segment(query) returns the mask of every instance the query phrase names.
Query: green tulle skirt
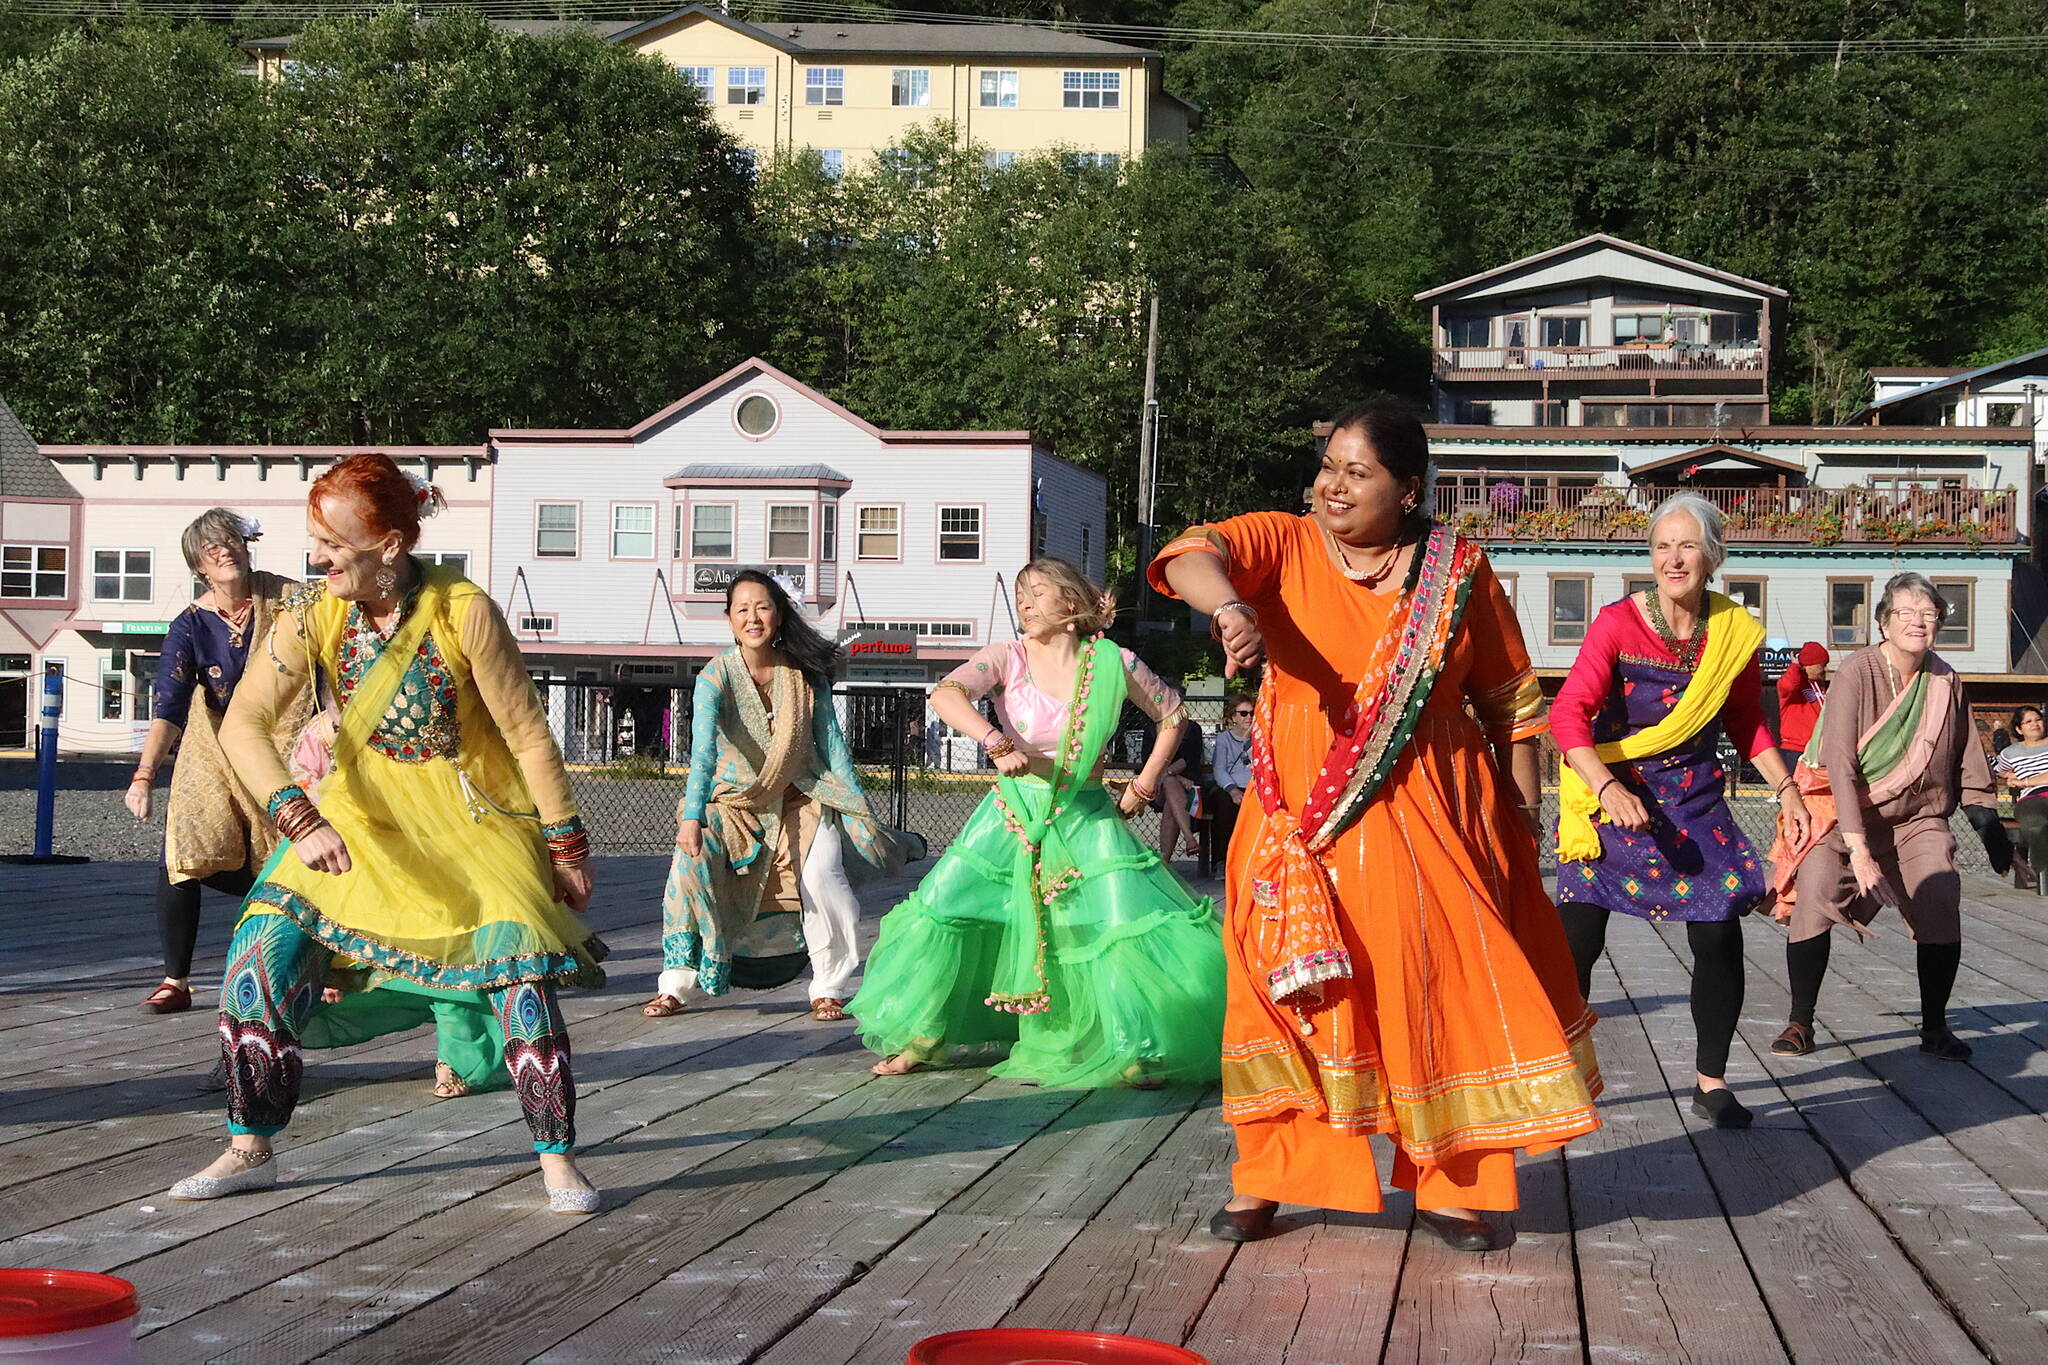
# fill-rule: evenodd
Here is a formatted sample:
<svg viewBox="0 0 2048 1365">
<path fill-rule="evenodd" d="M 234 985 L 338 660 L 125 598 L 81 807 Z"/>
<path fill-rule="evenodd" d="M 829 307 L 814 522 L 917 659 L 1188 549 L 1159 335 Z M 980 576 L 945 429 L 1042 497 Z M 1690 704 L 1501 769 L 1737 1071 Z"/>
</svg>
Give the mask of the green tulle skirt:
<svg viewBox="0 0 2048 1365">
<path fill-rule="evenodd" d="M 1020 1016 L 984 1004 L 993 987 L 1027 974 L 1036 939 L 1012 895 L 1018 838 L 1006 830 L 992 790 L 914 893 L 885 916 L 860 989 L 848 1006 L 865 1046 L 886 1057 L 906 1052 L 931 1062 L 965 1064 L 1001 1059 L 993 1074 L 1065 1087 L 1097 1087 L 1142 1080 L 1201 1083 L 1217 1079 L 1224 998 L 1223 958 L 1217 912 L 1132 834 L 1099 784 L 1074 795 L 1059 826 L 1083 880 L 1056 899 L 1046 915 L 1048 1011 Z M 1019 783 L 1034 818 L 1050 794 L 1044 782 Z"/>
</svg>

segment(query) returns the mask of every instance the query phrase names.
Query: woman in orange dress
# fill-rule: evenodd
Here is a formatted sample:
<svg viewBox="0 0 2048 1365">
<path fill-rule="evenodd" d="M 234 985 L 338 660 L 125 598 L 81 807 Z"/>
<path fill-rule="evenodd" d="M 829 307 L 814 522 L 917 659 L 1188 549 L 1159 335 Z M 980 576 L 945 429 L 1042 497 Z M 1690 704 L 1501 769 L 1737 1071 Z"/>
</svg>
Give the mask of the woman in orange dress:
<svg viewBox="0 0 2048 1365">
<path fill-rule="evenodd" d="M 1383 1194 L 1367 1135 L 1385 1132 L 1396 1144 L 1392 1184 L 1414 1192 L 1418 1220 L 1457 1250 L 1490 1250 L 1499 1235 L 1482 1213 L 1517 1208 L 1515 1151 L 1545 1152 L 1598 1127 L 1593 1101 L 1600 1088 L 1586 1008 L 1556 910 L 1544 891 L 1535 842 L 1542 702 L 1513 613 L 1481 550 L 1427 518 L 1430 466 L 1422 425 L 1400 409 L 1363 404 L 1338 416 L 1317 475 L 1311 514 L 1256 513 L 1193 529 L 1165 548 L 1150 568 L 1151 583 L 1214 618 L 1232 673 L 1268 661 L 1253 734 L 1253 780 L 1231 843 L 1227 872 L 1224 1114 L 1235 1130 L 1234 1198 L 1212 1219 L 1211 1233 L 1231 1241 L 1263 1236 L 1279 1202 L 1376 1213 Z"/>
</svg>

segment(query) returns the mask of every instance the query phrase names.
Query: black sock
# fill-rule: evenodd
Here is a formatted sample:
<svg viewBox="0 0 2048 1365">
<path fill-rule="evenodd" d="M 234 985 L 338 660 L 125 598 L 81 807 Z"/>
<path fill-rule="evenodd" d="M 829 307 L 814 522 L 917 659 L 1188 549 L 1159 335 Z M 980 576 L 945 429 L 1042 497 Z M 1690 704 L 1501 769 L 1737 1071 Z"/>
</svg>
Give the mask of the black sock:
<svg viewBox="0 0 2048 1365">
<path fill-rule="evenodd" d="M 1791 997 L 1790 1021 L 1811 1028 L 1821 985 L 1827 970 L 1830 953 L 1831 935 L 1824 932 L 1812 938 L 1787 943 L 1787 966 Z"/>
<path fill-rule="evenodd" d="M 1948 1032 L 1946 1013 L 1948 1002 L 1959 968 L 1961 946 L 1959 942 L 1943 944 L 1918 944 L 1916 953 L 1921 1002 L 1921 1029 L 1924 1035 L 1939 1035 Z"/>
</svg>

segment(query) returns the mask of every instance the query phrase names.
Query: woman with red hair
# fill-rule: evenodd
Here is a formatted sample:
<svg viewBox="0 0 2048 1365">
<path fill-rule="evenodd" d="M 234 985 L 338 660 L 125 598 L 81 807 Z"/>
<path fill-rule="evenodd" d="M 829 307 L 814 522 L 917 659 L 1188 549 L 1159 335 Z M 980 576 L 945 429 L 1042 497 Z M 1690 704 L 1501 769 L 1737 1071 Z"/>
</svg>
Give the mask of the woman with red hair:
<svg viewBox="0 0 2048 1365">
<path fill-rule="evenodd" d="M 423 565 L 409 554 L 440 495 L 379 454 L 358 454 L 338 463 L 313 484 L 307 510 L 312 562 L 326 577 L 285 602 L 260 660 L 253 660 L 222 727 L 222 742 L 238 773 L 288 842 L 249 895 L 229 952 L 220 1023 L 229 1094 L 230 1148 L 207 1169 L 174 1185 L 172 1197 L 203 1200 L 275 1183 L 270 1141 L 291 1118 L 301 1079 L 300 1034 L 335 954 L 426 991 L 486 993 L 503 1027 L 506 1061 L 535 1142 L 552 1210 L 592 1213 L 599 1197 L 575 1166 L 570 1043 L 555 1000 L 555 984 L 601 985 L 604 946 L 575 919 L 591 894 L 588 846 L 558 750 L 506 623 L 487 593 L 451 569 Z M 267 738 L 281 700 L 315 679 L 325 708 L 300 747 L 300 766 L 320 776 L 318 804 L 295 782 Z M 329 752 L 307 757 L 324 737 Z"/>
</svg>

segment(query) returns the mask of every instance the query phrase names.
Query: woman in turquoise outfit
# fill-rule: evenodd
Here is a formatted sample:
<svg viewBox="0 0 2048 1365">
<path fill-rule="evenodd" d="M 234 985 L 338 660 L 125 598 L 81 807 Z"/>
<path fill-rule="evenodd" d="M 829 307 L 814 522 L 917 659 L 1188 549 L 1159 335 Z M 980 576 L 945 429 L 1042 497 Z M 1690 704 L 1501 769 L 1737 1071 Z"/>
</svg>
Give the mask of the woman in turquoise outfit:
<svg viewBox="0 0 2048 1365">
<path fill-rule="evenodd" d="M 936 1062 L 1007 1052 L 993 1074 L 1069 1087 L 1213 1081 L 1218 1076 L 1224 968 L 1217 916 L 1122 821 L 1154 796 L 1184 721 L 1180 696 L 1129 653 L 1098 637 L 1110 622 L 1110 601 L 1066 561 L 1040 557 L 1019 573 L 1016 596 L 1023 639 L 984 649 L 936 687 L 932 705 L 941 720 L 963 734 L 978 735 L 999 770 L 998 782 L 917 890 L 885 918 L 860 991 L 850 1005 L 864 1044 L 884 1057 L 875 1073 L 900 1074 Z M 1159 732 L 1143 768 L 1117 801 L 1100 783 L 1100 762 L 1128 698 L 1157 722 Z M 999 724 L 990 727 L 977 706 L 992 696 Z"/>
<path fill-rule="evenodd" d="M 742 570 L 727 588 L 726 615 L 736 643 L 705 666 L 694 688 L 690 774 L 678 812 L 677 849 L 663 895 L 663 972 L 643 1015 L 666 1018 L 731 988 L 764 989 L 787 984 L 810 966 L 809 999 L 814 1020 L 841 1020 L 859 962 L 855 937 L 859 910 L 852 877 L 892 871 L 898 862 L 892 839 L 876 825 L 833 710 L 830 676 L 839 651 L 808 624 L 781 585 L 762 571 Z"/>
</svg>

